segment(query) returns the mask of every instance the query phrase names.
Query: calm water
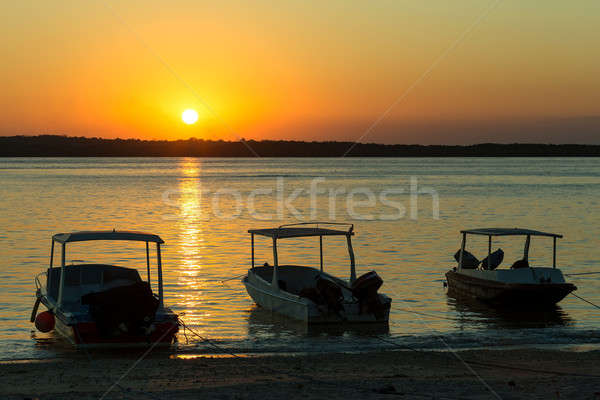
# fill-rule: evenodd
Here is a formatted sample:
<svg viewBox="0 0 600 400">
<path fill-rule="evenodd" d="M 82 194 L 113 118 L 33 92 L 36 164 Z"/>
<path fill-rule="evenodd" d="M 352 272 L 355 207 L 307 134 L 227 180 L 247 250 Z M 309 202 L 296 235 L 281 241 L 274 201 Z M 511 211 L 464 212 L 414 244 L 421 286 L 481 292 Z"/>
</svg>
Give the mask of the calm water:
<svg viewBox="0 0 600 400">
<path fill-rule="evenodd" d="M 600 159 L 438 159 L 138 159 L 59 159 L 0 159 L 0 253 L 4 261 L 0 274 L 0 357 L 6 359 L 60 356 L 71 353 L 52 336 L 35 333 L 28 319 L 34 300 L 34 276 L 47 267 L 52 233 L 94 229 L 125 229 L 155 232 L 165 240 L 164 255 L 166 302 L 201 334 L 234 351 L 252 352 L 351 350 L 390 346 L 372 336 L 376 333 L 402 344 L 426 348 L 446 348 L 439 336 L 452 347 L 560 344 L 600 344 L 600 311 L 569 295 L 555 311 L 547 313 L 498 313 L 480 306 L 459 304 L 447 297 L 442 284 L 444 274 L 454 263 L 451 255 L 459 248 L 459 228 L 520 226 L 565 234 L 558 247 L 558 265 L 566 272 L 600 271 Z M 249 299 L 239 278 L 221 281 L 244 273 L 250 264 L 249 227 L 274 227 L 301 219 L 352 221 L 357 226 L 354 244 L 359 274 L 375 268 L 385 281 L 382 291 L 394 298 L 388 332 L 340 331 L 311 331 L 261 312 Z M 72 244 L 66 260 L 105 261 L 145 269 L 144 246 L 98 243 Z M 318 240 L 282 241 L 279 262 L 318 264 Z M 343 239 L 324 238 L 325 269 L 337 275 L 348 277 L 348 262 Z M 569 278 L 578 286 L 578 295 L 600 304 L 600 274 Z M 533 239 L 531 253 L 533 264 L 551 264 L 551 240 Z M 520 257 L 523 242 L 512 238 L 495 242 L 506 251 L 506 265 Z M 189 352 L 214 351 L 208 345 L 191 340 L 189 344 L 180 332 L 180 349 Z M 268 240 L 257 239 L 257 262 L 272 261 Z M 471 242 L 473 252 L 480 256 L 487 251 L 487 238 Z M 439 198 L 439 217 L 435 212 L 435 197 Z M 410 192 L 421 191 L 416 199 Z"/>
</svg>

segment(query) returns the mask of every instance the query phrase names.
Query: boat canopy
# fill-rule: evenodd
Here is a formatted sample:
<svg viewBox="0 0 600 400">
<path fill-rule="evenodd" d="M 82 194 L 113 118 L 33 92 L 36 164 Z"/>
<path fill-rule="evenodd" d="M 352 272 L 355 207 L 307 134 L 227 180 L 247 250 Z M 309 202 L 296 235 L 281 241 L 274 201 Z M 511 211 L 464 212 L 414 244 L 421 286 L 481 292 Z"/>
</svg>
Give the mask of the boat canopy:
<svg viewBox="0 0 600 400">
<path fill-rule="evenodd" d="M 278 271 L 279 267 L 277 245 L 277 240 L 284 238 L 315 237 L 319 237 L 320 263 L 320 271 L 323 272 L 323 236 L 345 236 L 346 238 L 350 261 L 350 283 L 356 281 L 355 260 L 351 239 L 354 234 L 354 225 L 349 223 L 325 222 L 306 222 L 301 223 L 281 225 L 277 228 L 259 229 L 252 229 L 247 232 L 251 234 L 251 267 L 255 268 L 254 236 L 258 235 L 272 238 L 273 244 L 273 253 L 274 267 L 272 282 L 273 287 L 278 288 Z M 334 226 L 346 226 L 348 230 L 343 230 L 319 227 L 319 225 Z"/>
<path fill-rule="evenodd" d="M 320 236 L 330 236 L 341 235 L 345 236 L 349 234 L 351 235 L 355 234 L 352 232 L 322 228 L 301 228 L 297 227 L 295 228 L 284 228 L 280 229 L 276 228 L 270 229 L 257 229 L 247 231 L 250 233 L 278 239 L 283 238 L 307 237 Z"/>
<path fill-rule="evenodd" d="M 563 236 L 559 234 L 550 233 L 527 229 L 515 228 L 482 228 L 480 229 L 461 230 L 461 233 L 465 234 L 469 234 L 491 236 L 518 236 L 516 235 L 525 236 L 541 236 L 558 238 L 562 238 Z"/>
<path fill-rule="evenodd" d="M 556 253 L 557 239 L 564 237 L 559 234 L 550 233 L 527 229 L 515 228 L 480 228 L 482 229 L 461 230 L 462 238 L 462 243 L 459 255 L 459 270 L 463 268 L 463 262 L 465 258 L 465 249 L 468 234 L 488 236 L 488 256 L 487 260 L 490 260 L 492 255 L 492 237 L 497 236 L 526 236 L 525 244 L 522 261 L 528 262 L 529 250 L 531 238 L 533 236 L 551 237 L 553 240 L 553 268 L 556 268 Z"/>
<path fill-rule="evenodd" d="M 318 226 L 319 223 L 310 222 L 308 223 L 301 223 L 297 224 L 283 225 L 277 228 L 259 229 L 254 229 L 248 230 L 248 233 L 269 237 L 276 239 L 287 238 L 305 237 L 326 236 L 343 236 L 354 235 L 353 228 L 353 224 L 320 223 L 320 224 L 335 225 L 345 225 L 349 227 L 348 230 L 342 230 L 327 228 L 323 228 Z M 303 225 L 310 225 L 316 225 L 312 227 L 302 226 Z"/>
<path fill-rule="evenodd" d="M 158 295 L 160 307 L 163 307 L 163 290 L 162 267 L 161 246 L 164 242 L 158 235 L 133 231 L 117 231 L 113 229 L 112 231 L 84 231 L 68 233 L 61 233 L 53 235 L 51 245 L 49 269 L 49 277 L 52 273 L 52 269 L 54 266 L 54 253 L 55 243 L 61 243 L 60 260 L 60 268 L 64 271 L 66 267 L 66 243 L 75 242 L 104 240 L 125 241 L 134 241 L 145 242 L 147 275 L 147 282 L 151 284 L 150 273 L 150 256 L 149 243 L 156 243 L 156 248 Z M 61 273 L 60 277 L 58 297 L 58 302 L 59 308 L 63 303 L 63 296 L 65 281 L 65 274 Z M 75 266 L 68 266 L 70 268 Z"/>
<path fill-rule="evenodd" d="M 165 243 L 158 235 L 140 232 L 130 231 L 119 231 L 114 230 L 110 231 L 84 231 L 68 233 L 61 233 L 53 235 L 53 241 L 60 243 L 87 241 L 104 240 L 117 240 L 132 241 L 151 242 L 159 244 Z"/>
</svg>

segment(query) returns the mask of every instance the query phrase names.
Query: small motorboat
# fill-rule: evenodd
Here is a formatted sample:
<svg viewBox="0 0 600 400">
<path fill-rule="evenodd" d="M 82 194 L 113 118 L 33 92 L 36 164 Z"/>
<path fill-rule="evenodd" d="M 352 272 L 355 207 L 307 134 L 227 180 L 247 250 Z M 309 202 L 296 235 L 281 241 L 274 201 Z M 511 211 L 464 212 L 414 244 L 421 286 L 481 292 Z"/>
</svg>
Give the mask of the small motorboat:
<svg viewBox="0 0 600 400">
<path fill-rule="evenodd" d="M 355 258 L 351 240 L 354 233 L 352 224 L 313 222 L 306 223 L 283 225 L 277 228 L 249 230 L 251 241 L 252 266 L 242 281 L 248 293 L 258 306 L 276 313 L 311 324 L 326 323 L 388 323 L 391 301 L 388 296 L 378 293 L 383 281 L 374 270 L 356 278 Z M 281 265 L 278 261 L 277 240 L 318 236 L 320 253 L 320 269 L 308 266 L 290 265 Z M 350 260 L 350 273 L 349 282 L 323 272 L 323 240 L 325 236 L 345 236 Z M 254 251 L 254 243 L 256 235 L 272 239 L 273 255 L 273 265 L 255 266 Z M 332 229 L 337 225 L 347 226 L 346 230 Z"/>
<path fill-rule="evenodd" d="M 461 249 L 454 256 L 458 265 L 446 273 L 447 282 L 449 295 L 458 298 L 467 296 L 494 305 L 502 306 L 506 305 L 511 306 L 518 305 L 525 308 L 532 307 L 545 307 L 552 306 L 560 301 L 571 292 L 577 289 L 575 285 L 566 282 L 560 269 L 556 268 L 556 247 L 557 241 L 562 235 L 526 229 L 512 228 L 487 228 L 461 231 L 462 237 Z M 504 257 L 504 253 L 500 248 L 492 253 L 492 238 L 501 236 L 526 236 L 523 257 L 513 263 L 510 268 L 503 269 L 498 268 Z M 553 239 L 553 248 L 552 267 L 533 267 L 529 265 L 529 252 L 531 237 L 548 237 Z M 482 235 L 488 237 L 488 253 L 486 258 L 482 261 L 466 250 L 467 235 Z"/>
<path fill-rule="evenodd" d="M 35 278 L 37 298 L 31 316 L 31 320 L 41 332 L 55 331 L 75 345 L 137 344 L 171 344 L 175 339 L 179 327 L 178 316 L 164 306 L 161 252 L 161 246 L 164 242 L 159 236 L 146 233 L 116 230 L 111 231 L 91 231 L 55 234 L 52 238 L 49 268 Z M 147 279 L 142 280 L 137 269 L 105 264 L 76 264 L 66 265 L 66 247 L 70 242 L 99 241 L 128 241 L 145 242 Z M 158 294 L 152 293 L 149 243 L 156 243 L 157 275 Z M 59 267 L 54 266 L 54 255 L 55 243 L 61 246 L 61 259 Z M 47 311 L 37 313 L 40 302 L 46 307 Z"/>
</svg>

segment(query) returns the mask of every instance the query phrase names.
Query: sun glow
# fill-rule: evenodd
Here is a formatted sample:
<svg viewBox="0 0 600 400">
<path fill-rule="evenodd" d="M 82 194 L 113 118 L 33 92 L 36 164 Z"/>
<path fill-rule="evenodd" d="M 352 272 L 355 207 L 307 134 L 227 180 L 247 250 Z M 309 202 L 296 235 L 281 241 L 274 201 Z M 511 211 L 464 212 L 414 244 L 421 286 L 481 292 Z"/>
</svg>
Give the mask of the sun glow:
<svg viewBox="0 0 600 400">
<path fill-rule="evenodd" d="M 198 114 L 195 110 L 191 109 L 188 109 L 184 110 L 181 116 L 183 122 L 189 125 L 196 123 L 198 119 Z"/>
</svg>

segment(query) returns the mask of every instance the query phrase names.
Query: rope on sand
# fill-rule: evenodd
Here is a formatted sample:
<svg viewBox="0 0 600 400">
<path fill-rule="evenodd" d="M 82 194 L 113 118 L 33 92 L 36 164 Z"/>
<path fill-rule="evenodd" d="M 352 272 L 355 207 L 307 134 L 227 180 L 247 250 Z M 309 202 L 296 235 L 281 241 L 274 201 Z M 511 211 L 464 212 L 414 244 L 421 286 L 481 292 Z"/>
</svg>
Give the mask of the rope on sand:
<svg viewBox="0 0 600 400">
<path fill-rule="evenodd" d="M 210 339 L 201 335 L 193 329 L 188 326 L 185 322 L 179 319 L 179 323 L 188 331 L 199 338 L 204 342 L 208 344 L 222 353 L 230 355 L 235 358 L 240 359 L 248 359 L 245 357 L 243 357 L 215 343 Z M 263 365 L 260 367 L 272 373 L 286 375 L 290 377 L 293 377 L 318 383 L 337 386 L 337 384 L 330 382 L 319 380 L 314 378 L 310 376 L 295 374 L 290 372 L 279 370 L 274 369 Z"/>
<path fill-rule="evenodd" d="M 560 371 L 538 369 L 483 362 L 472 360 L 465 360 L 467 363 L 485 367 L 523 371 L 526 372 L 540 373 L 565 376 L 572 376 L 596 378 L 600 378 L 600 375 L 589 374 L 571 373 Z M 214 348 L 235 358 L 244 358 L 216 344 L 211 340 L 199 334 L 188 326 L 179 318 L 180 323 L 184 328 L 184 332 L 187 330 Z M 406 345 L 401 345 L 391 340 L 382 337 L 377 334 L 372 337 L 401 349 L 408 350 L 419 353 L 429 353 Z M 458 321 L 458 319 L 444 316 L 396 307 L 397 310 L 424 316 L 453 321 Z M 287 375 L 293 377 L 310 380 L 318 383 L 331 384 L 330 382 L 321 381 L 311 377 L 293 374 L 282 371 L 278 371 L 267 367 L 262 367 L 273 372 Z M 571 295 L 599 309 L 599 306 L 573 293 Z M 240 277 L 238 276 L 227 279 L 230 280 Z M 585 274 L 592 274 L 590 273 L 582 273 Z"/>
<path fill-rule="evenodd" d="M 189 331 L 193 335 L 197 337 L 219 351 L 219 352 L 224 353 L 230 355 L 235 358 L 242 359 L 245 358 L 228 350 L 220 346 L 215 343 L 210 339 L 201 335 L 196 331 L 188 326 L 182 319 L 178 318 L 179 322 L 184 329 L 184 332 Z M 186 338 L 187 341 L 187 335 Z"/>
<path fill-rule="evenodd" d="M 600 375 L 577 373 L 531 368 L 471 360 L 464 360 L 466 363 L 483 367 L 544 374 L 562 376 L 580 377 L 589 378 L 600 378 Z M 201 335 L 193 329 L 188 326 L 180 319 L 179 321 L 182 326 L 191 333 L 221 352 L 228 354 L 235 358 L 245 358 L 224 348 L 215 343 L 210 339 Z M 274 373 L 281 374 L 296 378 L 326 385 L 332 385 L 337 386 L 335 383 L 321 380 L 305 375 L 296 374 L 286 371 L 278 370 L 262 365 L 261 368 Z M 392 340 L 387 339 L 379 335 L 373 335 L 372 337 L 401 349 L 409 350 L 421 354 L 431 354 L 431 352 L 416 349 L 410 346 L 399 344 Z M 429 398 L 431 397 L 415 393 L 410 393 L 411 396 Z M 362 387 L 356 387 L 357 390 L 365 392 L 371 392 Z M 436 316 L 432 314 L 425 315 L 446 319 L 450 319 L 440 316 Z M 441 352 L 446 358 L 450 358 L 448 354 Z M 456 358 L 451 357 L 453 361 Z"/>
<path fill-rule="evenodd" d="M 118 388 L 122 391 L 125 398 L 136 398 L 127 396 L 127 394 L 131 394 L 142 395 L 149 397 L 155 400 L 162 400 L 160 397 L 156 396 L 151 393 L 145 391 L 135 390 L 129 388 L 125 388 L 117 381 L 113 386 Z M 76 335 L 87 358 L 90 363 L 94 362 L 93 358 L 87 348 L 87 344 L 84 341 L 76 325 L 73 326 L 75 335 Z M 101 397 L 103 397 L 109 392 L 107 392 Z"/>
<path fill-rule="evenodd" d="M 585 377 L 596 378 L 600 378 L 600 375 L 588 374 L 571 373 L 559 371 L 546 370 L 504 365 L 502 364 L 488 363 L 472 360 L 465 360 L 466 363 L 487 367 L 515 370 L 538 373 L 552 374 L 556 375 Z M 396 347 L 402 349 L 409 350 L 420 353 L 425 353 L 424 351 L 416 349 L 406 345 L 401 345 L 391 340 L 386 339 L 380 336 L 376 335 L 372 337 L 384 342 L 391 344 Z M 425 316 L 440 318 L 441 319 L 454 320 L 456 319 L 412 310 L 403 309 L 399 309 L 399 310 Z M 599 309 L 600 309 L 600 306 L 571 292 L 570 294 L 579 299 Z M 583 273 L 587 275 L 591 273 Z"/>
<path fill-rule="evenodd" d="M 111 392 L 114 387 L 120 387 L 121 380 L 125 378 L 140 362 L 144 360 L 149 353 L 162 341 L 164 337 L 171 332 L 171 329 L 167 329 L 136 361 L 114 382 L 112 386 L 110 386 L 98 400 L 102 400 Z"/>
<path fill-rule="evenodd" d="M 595 378 L 600 378 L 600 375 L 588 374 L 572 373 L 560 371 L 538 369 L 523 367 L 513 366 L 501 364 L 482 362 L 474 360 L 464 360 L 466 363 L 486 367 L 515 370 L 527 372 L 541 373 L 554 375 L 571 376 Z M 421 350 L 405 345 L 401 345 L 391 340 L 375 335 L 374 338 L 393 345 L 398 348 L 408 350 L 422 354 L 431 354 L 431 352 Z M 448 355 L 445 353 L 439 353 L 441 354 Z M 448 357 L 449 358 L 454 359 L 454 357 Z"/>
<path fill-rule="evenodd" d="M 289 377 L 305 380 L 315 383 L 321 383 L 319 384 L 338 386 L 338 384 L 314 378 L 310 376 L 297 374 L 287 371 L 277 370 L 261 364 L 261 368 L 270 372 L 277 374 L 286 375 Z M 222 347 L 215 343 L 210 339 L 201 335 L 193 329 L 188 326 L 185 322 L 178 318 L 180 324 L 188 331 L 221 352 L 230 355 L 235 358 L 242 359 L 247 359 Z M 371 393 L 371 390 L 368 390 L 363 387 L 354 386 L 355 389 L 366 393 Z M 423 395 L 416 393 L 410 393 L 411 396 L 421 397 L 427 399 L 432 397 L 428 395 Z M 444 397 L 437 397 L 441 399 L 449 399 Z"/>
</svg>

